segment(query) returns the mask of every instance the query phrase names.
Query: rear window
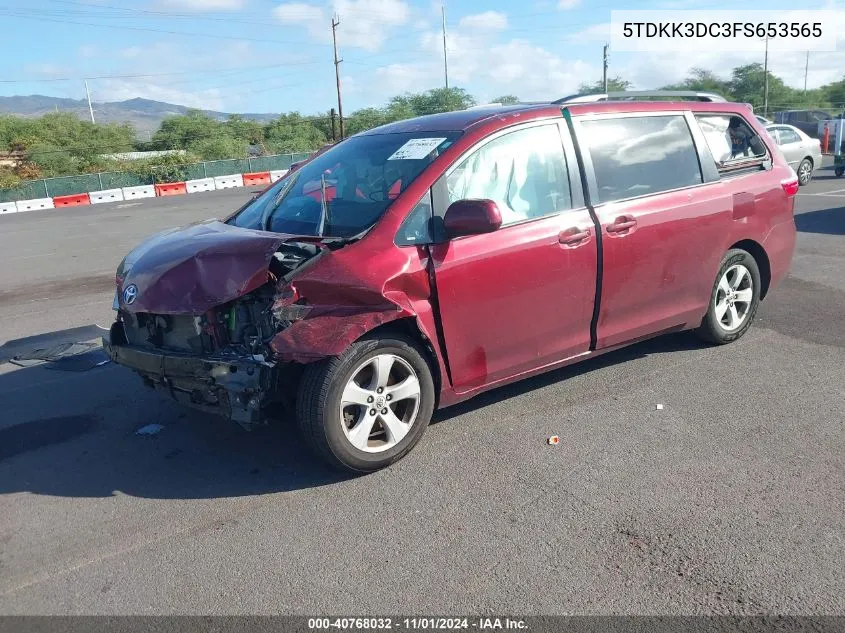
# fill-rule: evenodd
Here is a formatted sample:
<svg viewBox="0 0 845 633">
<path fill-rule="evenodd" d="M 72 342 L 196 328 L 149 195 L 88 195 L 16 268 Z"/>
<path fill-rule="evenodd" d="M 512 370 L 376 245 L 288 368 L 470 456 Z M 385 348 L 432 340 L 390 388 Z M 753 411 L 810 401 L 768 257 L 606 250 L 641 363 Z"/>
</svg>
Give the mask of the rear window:
<svg viewBox="0 0 845 633">
<path fill-rule="evenodd" d="M 696 119 L 703 133 L 711 154 L 720 173 L 732 172 L 738 169 L 758 169 L 768 157 L 766 146 L 758 134 L 741 115 L 727 114 L 716 114 L 696 115 Z"/>
<path fill-rule="evenodd" d="M 597 182 L 600 203 L 657 193 L 701 184 L 703 179 L 695 145 L 685 118 L 681 115 L 666 115 L 599 119 L 582 122 Z"/>
</svg>

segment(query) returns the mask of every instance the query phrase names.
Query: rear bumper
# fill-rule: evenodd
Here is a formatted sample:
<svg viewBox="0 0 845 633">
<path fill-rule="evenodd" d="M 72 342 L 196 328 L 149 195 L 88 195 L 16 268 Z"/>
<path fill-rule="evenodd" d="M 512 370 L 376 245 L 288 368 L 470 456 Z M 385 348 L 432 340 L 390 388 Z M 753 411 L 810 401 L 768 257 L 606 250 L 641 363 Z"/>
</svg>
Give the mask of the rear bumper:
<svg viewBox="0 0 845 633">
<path fill-rule="evenodd" d="M 167 392 L 178 402 L 211 413 L 232 419 L 246 426 L 266 420 L 266 409 L 274 391 L 275 371 L 272 363 L 265 363 L 251 358 L 218 356 L 210 357 L 200 357 L 172 352 L 160 352 L 127 344 L 120 322 L 114 322 L 107 336 L 103 337 L 103 348 L 112 361 L 138 372 L 148 386 Z"/>
</svg>

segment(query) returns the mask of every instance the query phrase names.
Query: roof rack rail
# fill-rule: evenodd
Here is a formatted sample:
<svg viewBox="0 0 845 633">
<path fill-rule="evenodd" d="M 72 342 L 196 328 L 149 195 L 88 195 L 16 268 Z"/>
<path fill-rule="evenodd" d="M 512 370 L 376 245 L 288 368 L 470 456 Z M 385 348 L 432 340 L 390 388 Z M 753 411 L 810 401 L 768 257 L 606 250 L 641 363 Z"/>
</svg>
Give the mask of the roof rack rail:
<svg viewBox="0 0 845 633">
<path fill-rule="evenodd" d="M 552 102 L 553 104 L 599 102 L 604 101 L 623 101 L 647 98 L 665 98 L 688 99 L 704 102 L 727 102 L 728 100 L 720 95 L 713 93 L 694 91 L 680 91 L 658 90 L 656 91 L 630 91 L 612 92 L 597 94 L 581 94 L 565 97 Z"/>
</svg>

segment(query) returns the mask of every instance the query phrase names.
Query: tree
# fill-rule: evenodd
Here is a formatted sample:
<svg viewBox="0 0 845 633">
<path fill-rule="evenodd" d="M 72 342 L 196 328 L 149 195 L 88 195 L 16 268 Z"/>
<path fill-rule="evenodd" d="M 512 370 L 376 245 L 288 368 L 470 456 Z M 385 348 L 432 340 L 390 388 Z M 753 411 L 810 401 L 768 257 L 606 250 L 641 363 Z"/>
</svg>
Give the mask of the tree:
<svg viewBox="0 0 845 633">
<path fill-rule="evenodd" d="M 823 100 L 829 102 L 836 110 L 841 111 L 845 106 L 845 77 L 842 80 L 823 86 L 819 91 Z"/>
<path fill-rule="evenodd" d="M 476 104 L 476 100 L 465 90 L 461 88 L 436 88 L 422 93 L 399 96 L 392 98 L 388 108 L 395 112 L 408 111 L 414 116 L 420 116 L 465 109 Z"/>
<path fill-rule="evenodd" d="M 607 92 L 613 92 L 626 91 L 630 88 L 631 84 L 629 81 L 625 80 L 618 76 L 608 78 Z M 590 94 L 603 93 L 605 92 L 602 80 L 591 83 L 583 83 L 579 85 L 579 94 Z"/>
<path fill-rule="evenodd" d="M 160 128 L 153 136 L 151 145 L 157 150 L 189 149 L 192 144 L 204 140 L 221 136 L 229 136 L 229 131 L 224 129 L 224 124 L 198 110 L 189 110 L 186 114 L 167 118 L 161 124 Z"/>
<path fill-rule="evenodd" d="M 716 93 L 721 95 L 728 99 L 732 99 L 731 87 L 731 82 L 727 80 L 723 80 L 716 76 L 712 71 L 701 68 L 693 68 L 686 79 L 679 83 L 665 86 L 661 90 L 690 90 Z"/>
<path fill-rule="evenodd" d="M 345 134 L 352 135 L 385 124 L 397 119 L 392 119 L 389 112 L 385 109 L 370 107 L 354 111 L 351 116 L 345 119 Z"/>
<path fill-rule="evenodd" d="M 503 95 L 492 100 L 493 103 L 500 103 L 503 105 L 512 105 L 520 103 L 519 98 L 513 95 Z"/>
<path fill-rule="evenodd" d="M 282 115 L 268 123 L 265 129 L 265 137 L 268 150 L 274 153 L 292 153 L 310 151 L 318 148 L 329 140 L 327 135 L 314 125 L 312 121 L 304 118 L 297 111 Z"/>
<path fill-rule="evenodd" d="M 761 63 L 753 63 L 742 66 L 733 69 L 730 83 L 731 91 L 736 101 L 752 104 L 756 110 L 762 108 L 764 103 L 765 81 L 766 74 Z M 785 85 L 782 80 L 768 72 L 768 103 L 770 109 L 780 109 L 789 108 L 793 103 L 800 102 L 797 91 Z"/>
</svg>

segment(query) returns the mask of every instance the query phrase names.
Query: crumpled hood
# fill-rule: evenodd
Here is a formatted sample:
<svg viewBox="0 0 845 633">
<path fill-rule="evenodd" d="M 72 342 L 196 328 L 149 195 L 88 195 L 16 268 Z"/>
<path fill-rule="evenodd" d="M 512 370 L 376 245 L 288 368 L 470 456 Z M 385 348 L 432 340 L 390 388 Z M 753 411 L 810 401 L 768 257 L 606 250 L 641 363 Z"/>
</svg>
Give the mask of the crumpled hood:
<svg viewBox="0 0 845 633">
<path fill-rule="evenodd" d="M 117 269 L 120 308 L 131 311 L 164 314 L 201 314 L 216 306 L 226 303 L 255 289 L 268 281 L 269 267 L 272 257 L 281 244 L 296 236 L 245 229 L 231 226 L 217 220 L 209 220 L 182 228 L 168 230 L 153 236 L 129 253 Z M 124 290 L 133 285 L 137 288 L 134 300 L 127 304 Z"/>
</svg>

